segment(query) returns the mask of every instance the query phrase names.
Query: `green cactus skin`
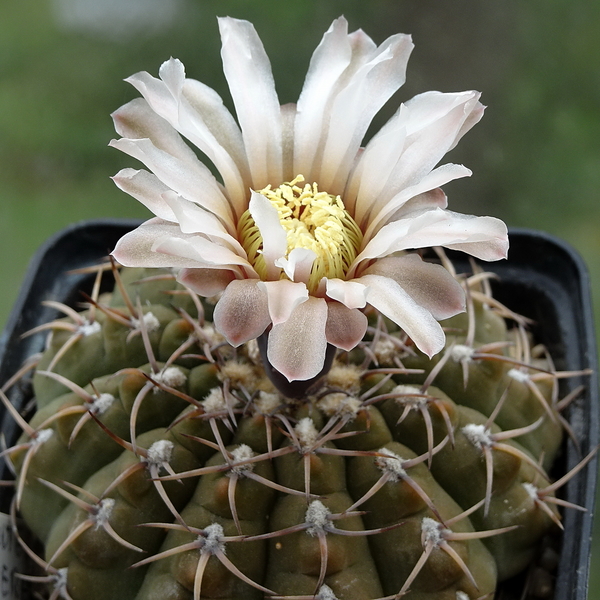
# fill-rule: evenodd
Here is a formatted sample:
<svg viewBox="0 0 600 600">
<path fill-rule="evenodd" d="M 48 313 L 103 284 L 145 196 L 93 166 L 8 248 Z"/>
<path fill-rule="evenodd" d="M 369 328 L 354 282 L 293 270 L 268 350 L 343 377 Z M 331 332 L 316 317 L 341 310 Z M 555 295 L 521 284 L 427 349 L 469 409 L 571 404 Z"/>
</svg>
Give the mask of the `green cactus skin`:
<svg viewBox="0 0 600 600">
<path fill-rule="evenodd" d="M 43 543 L 51 597 L 75 600 L 259 600 L 263 599 L 370 600 L 398 598 L 408 591 L 412 600 L 472 600 L 493 595 L 498 583 L 527 567 L 541 540 L 560 520 L 547 470 L 556 456 L 562 437 L 555 376 L 550 359 L 538 348 L 532 350 L 520 320 L 482 294 L 486 286 L 467 280 L 473 299 L 468 313 L 446 321 L 447 350 L 430 360 L 412 348 L 405 335 L 387 320 L 371 312 L 368 338 L 350 353 L 339 353 L 330 372 L 299 399 L 283 396 L 266 376 L 254 341 L 234 350 L 214 330 L 210 321 L 213 306 L 179 285 L 169 273 L 144 269 L 121 269 L 114 292 L 93 300 L 86 311 L 48 324 L 52 334 L 33 378 L 37 410 L 15 445 L 6 452 L 17 471 L 15 505 L 30 530 Z"/>
</svg>

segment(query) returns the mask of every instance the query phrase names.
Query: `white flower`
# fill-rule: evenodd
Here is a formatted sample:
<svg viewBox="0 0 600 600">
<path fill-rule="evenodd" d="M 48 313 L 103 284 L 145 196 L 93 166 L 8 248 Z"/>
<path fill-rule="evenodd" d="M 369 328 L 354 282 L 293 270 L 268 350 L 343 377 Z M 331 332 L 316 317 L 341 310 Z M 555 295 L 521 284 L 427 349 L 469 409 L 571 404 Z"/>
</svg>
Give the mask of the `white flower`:
<svg viewBox="0 0 600 600">
<path fill-rule="evenodd" d="M 298 104 L 279 106 L 268 57 L 251 23 L 230 18 L 219 19 L 224 70 L 236 110 L 237 123 L 216 92 L 198 81 L 186 78 L 182 62 L 171 58 L 161 66 L 158 79 L 143 71 L 127 79 L 144 96 L 123 106 L 113 115 L 117 132 L 123 137 L 110 144 L 142 162 L 150 171 L 124 169 L 113 178 L 118 186 L 148 207 L 156 216 L 121 239 L 113 255 L 124 265 L 178 268 L 180 280 L 205 297 L 223 292 L 215 310 L 215 326 L 235 347 L 268 331 L 268 360 L 289 380 L 307 380 L 320 373 L 328 343 L 348 351 L 362 339 L 368 324 L 362 310 L 369 304 L 402 327 L 422 351 L 431 356 L 442 349 L 445 337 L 438 321 L 465 309 L 462 289 L 443 267 L 425 263 L 416 254 L 403 251 L 437 245 L 462 250 L 485 261 L 505 258 L 508 246 L 506 226 L 496 218 L 459 215 L 449 211 L 441 185 L 471 172 L 460 164 L 435 165 L 483 115 L 478 92 L 447 93 L 427 92 L 407 101 L 363 149 L 361 144 L 373 116 L 404 82 L 406 64 L 413 46 L 409 35 L 394 35 L 378 46 L 362 31 L 348 33 L 344 17 L 333 23 L 314 52 Z M 215 178 L 182 138 L 198 148 L 215 166 L 221 180 Z"/>
</svg>

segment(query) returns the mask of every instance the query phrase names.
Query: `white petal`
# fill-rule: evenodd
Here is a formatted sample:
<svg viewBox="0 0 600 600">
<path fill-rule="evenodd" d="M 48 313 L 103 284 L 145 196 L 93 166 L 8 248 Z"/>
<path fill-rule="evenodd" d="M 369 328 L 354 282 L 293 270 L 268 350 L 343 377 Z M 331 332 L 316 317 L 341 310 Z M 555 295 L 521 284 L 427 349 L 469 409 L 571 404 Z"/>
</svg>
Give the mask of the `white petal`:
<svg viewBox="0 0 600 600">
<path fill-rule="evenodd" d="M 430 357 L 439 352 L 444 347 L 445 336 L 441 326 L 426 308 L 420 305 L 399 285 L 391 279 L 377 275 L 365 275 L 359 279 L 369 286 L 367 300 L 371 305 L 400 326 L 409 336 L 420 350 Z"/>
<path fill-rule="evenodd" d="M 328 302 L 328 317 L 326 327 L 326 336 L 328 343 L 347 351 L 352 350 L 362 339 L 366 332 L 368 324 L 368 319 L 362 312 L 356 309 L 350 309 L 343 305 L 337 302 Z"/>
<path fill-rule="evenodd" d="M 434 190 L 454 179 L 469 176 L 473 173 L 463 165 L 445 164 L 433 170 L 415 185 L 402 190 L 394 197 L 380 206 L 374 205 L 368 216 L 368 226 L 364 232 L 363 243 L 369 243 L 378 234 L 380 229 L 392 220 L 397 221 L 405 216 L 403 209 L 412 199 Z M 427 201 L 432 199 L 439 206 L 439 198 L 433 197 L 423 198 Z M 407 206 L 407 214 L 414 212 L 414 206 Z M 433 208 L 431 205 L 426 208 Z"/>
<path fill-rule="evenodd" d="M 177 93 L 172 91 L 182 87 L 185 77 L 185 72 L 183 64 L 177 59 L 172 58 L 162 64 L 159 70 L 162 79 L 155 78 L 147 72 L 139 72 L 129 77 L 125 80 L 136 88 L 148 102 L 153 109 L 158 114 L 173 125 L 177 122 L 178 115 L 177 102 Z"/>
<path fill-rule="evenodd" d="M 163 201 L 168 205 L 179 224 L 181 231 L 189 234 L 200 233 L 207 236 L 214 241 L 218 240 L 222 243 L 226 244 L 231 250 L 241 256 L 246 257 L 245 251 L 237 239 L 228 233 L 220 220 L 213 214 L 194 203 L 185 199 L 171 191 L 169 191 L 163 194 Z"/>
<path fill-rule="evenodd" d="M 356 213 L 361 220 L 365 211 L 370 210 L 370 221 L 376 220 L 381 223 L 380 210 L 389 215 L 388 202 L 404 190 L 418 185 L 434 168 L 454 145 L 465 130 L 466 121 L 472 124 L 470 117 L 480 105 L 478 101 L 479 92 L 465 92 L 453 94 L 444 94 L 437 92 L 431 92 L 413 98 L 395 115 L 382 130 L 381 136 L 386 138 L 390 146 L 390 153 L 399 159 L 390 171 L 388 162 L 381 162 L 388 168 L 380 174 L 383 184 L 362 185 L 356 203 Z M 376 159 L 381 160 L 383 149 L 381 140 L 377 135 L 366 148 L 360 160 L 368 162 L 370 170 L 369 177 L 373 178 L 373 169 L 378 173 Z M 405 138 L 400 137 L 395 141 L 390 135 L 396 128 L 402 128 Z M 398 152 L 400 144 L 403 148 Z"/>
<path fill-rule="evenodd" d="M 345 281 L 335 278 L 326 280 L 326 293 L 328 297 L 338 301 L 350 309 L 359 308 L 364 308 L 366 305 L 367 286 L 362 283 L 355 281 Z"/>
<path fill-rule="evenodd" d="M 111 140 L 110 145 L 141 161 L 167 186 L 183 197 L 202 206 L 216 215 L 226 224 L 233 228 L 233 220 L 231 207 L 228 202 L 215 179 L 206 166 L 197 160 L 193 163 L 183 162 L 176 157 L 159 149 L 148 139 L 129 139 L 124 138 L 117 140 Z"/>
<path fill-rule="evenodd" d="M 380 275 L 392 279 L 402 287 L 417 303 L 425 308 L 438 320 L 445 319 L 465 310 L 465 293 L 462 287 L 447 270 L 440 265 L 424 262 L 415 252 L 399 257 L 389 257 L 378 260 L 363 273 L 367 275 Z"/>
<path fill-rule="evenodd" d="M 236 209 L 236 213 L 239 217 L 247 209 L 248 190 L 251 186 L 250 171 L 241 132 L 236 121 L 224 105 L 220 96 L 211 88 L 195 80 L 187 79 L 184 84 L 181 101 L 179 121 L 182 133 L 203 151 L 213 163 L 221 175 L 229 196 Z"/>
<path fill-rule="evenodd" d="M 288 258 L 282 257 L 275 261 L 275 265 L 283 269 L 290 281 L 308 283 L 309 278 L 314 261 L 317 257 L 316 253 L 312 250 L 304 248 L 294 248 L 289 254 Z"/>
<path fill-rule="evenodd" d="M 228 285 L 214 310 L 213 321 L 217 330 L 224 335 L 229 343 L 236 347 L 245 342 L 261 335 L 270 323 L 270 319 L 267 307 L 267 299 L 266 292 L 257 286 L 260 280 L 244 279 L 233 281 Z"/>
<path fill-rule="evenodd" d="M 295 172 L 293 167 L 294 155 L 295 126 L 296 112 L 296 105 L 289 103 L 281 106 L 282 136 L 282 179 L 285 181 L 291 181 L 300 172 Z"/>
<path fill-rule="evenodd" d="M 172 222 L 176 222 L 177 220 L 173 211 L 161 195 L 171 189 L 162 183 L 156 176 L 144 170 L 136 170 L 127 168 L 120 171 L 112 178 L 117 187 L 130 195 L 144 205 L 158 217 L 164 220 Z"/>
<path fill-rule="evenodd" d="M 266 292 L 268 300 L 268 306 L 270 318 L 274 325 L 287 321 L 294 310 L 297 306 L 308 300 L 309 296 L 305 283 L 295 283 L 285 279 L 276 281 L 259 282 L 258 286 Z"/>
<path fill-rule="evenodd" d="M 349 173 L 368 127 L 374 116 L 391 96 L 404 82 L 407 61 L 413 46 L 409 36 L 399 34 L 389 38 L 370 56 L 368 61 L 358 69 L 349 82 L 336 96 L 331 107 L 327 139 L 320 162 L 321 168 L 317 180 L 322 188 L 333 194 L 343 194 Z"/>
<path fill-rule="evenodd" d="M 282 138 L 280 109 L 269 61 L 262 44 L 252 24 L 246 21 L 229 18 L 219 18 L 219 27 L 221 31 L 223 68 L 235 106 L 238 119 L 242 131 L 254 189 L 261 189 L 269 183 L 278 184 L 282 182 Z"/>
<path fill-rule="evenodd" d="M 352 212 L 357 223 L 362 223 L 375 201 L 382 193 L 393 170 L 400 159 L 406 138 L 406 120 L 407 112 L 403 104 L 400 109 L 369 142 L 360 155 L 355 168 L 351 174 L 350 179 L 344 194 L 344 202 L 347 208 Z"/>
<path fill-rule="evenodd" d="M 325 129 L 326 112 L 332 94 L 338 85 L 338 79 L 350 63 L 352 56 L 352 49 L 347 31 L 347 22 L 345 18 L 341 17 L 334 21 L 323 37 L 312 56 L 301 94 L 298 100 L 295 124 L 294 151 L 294 173 L 308 174 L 312 172 L 315 156 L 321 143 L 321 134 Z"/>
<path fill-rule="evenodd" d="M 287 321 L 274 326 L 269 333 L 267 355 L 269 361 L 275 369 L 284 375 L 289 381 L 298 380 L 307 380 L 317 376 L 324 364 L 327 345 L 325 330 L 327 319 L 327 302 L 323 299 L 310 296 L 307 301 L 297 306 Z"/>
<path fill-rule="evenodd" d="M 186 79 L 183 65 L 179 60 L 171 58 L 160 67 L 161 81 L 144 72 L 137 74 L 127 79 L 141 93 L 155 112 L 162 117 L 203 152 L 213 163 L 221 174 L 230 199 L 238 216 L 244 210 L 247 191 L 250 183 L 249 174 L 241 133 L 233 117 L 225 107 L 219 95 L 209 87 L 195 80 Z M 125 137 L 147 137 L 126 135 Z"/>
<path fill-rule="evenodd" d="M 370 242 L 360 256 L 360 260 L 383 257 L 397 251 L 435 246 L 443 246 L 449 248 L 462 250 L 478 258 L 485 260 L 498 260 L 506 257 L 508 246 L 507 227 L 502 221 L 493 217 L 480 217 L 456 213 L 437 208 L 390 223 L 382 228 Z"/>
<path fill-rule="evenodd" d="M 161 267 L 166 268 L 177 267 L 181 268 L 185 267 L 198 266 L 196 261 L 183 256 L 169 256 L 157 253 L 153 249 L 154 245 L 162 241 L 183 235 L 179 229 L 178 225 L 155 218 L 142 224 L 134 230 L 124 235 L 118 242 L 112 254 L 118 262 L 124 266 L 155 267 Z"/>
<path fill-rule="evenodd" d="M 193 168 L 198 161 L 197 156 L 184 141 L 174 127 L 154 111 L 148 104 L 145 99 L 137 98 L 124 105 L 111 114 L 116 132 L 124 138 L 135 139 L 149 138 L 156 148 L 176 158 L 183 163 Z"/>
<path fill-rule="evenodd" d="M 152 247 L 152 251 L 180 258 L 184 258 L 190 261 L 196 261 L 196 265 L 189 264 L 186 266 L 209 266 L 226 267 L 230 268 L 234 265 L 243 267 L 246 272 L 252 273 L 253 269 L 245 257 L 238 255 L 227 248 L 209 240 L 199 235 L 190 235 L 180 234 L 180 237 L 173 236 L 165 239 L 157 240 Z"/>
<path fill-rule="evenodd" d="M 265 196 L 256 192 L 252 191 L 251 199 L 249 205 L 250 214 L 259 230 L 263 241 L 263 254 L 267 268 L 267 278 L 271 280 L 279 278 L 280 268 L 275 265 L 275 261 L 284 256 L 287 250 L 287 238 L 286 233 L 281 224 L 277 210 Z"/>
</svg>

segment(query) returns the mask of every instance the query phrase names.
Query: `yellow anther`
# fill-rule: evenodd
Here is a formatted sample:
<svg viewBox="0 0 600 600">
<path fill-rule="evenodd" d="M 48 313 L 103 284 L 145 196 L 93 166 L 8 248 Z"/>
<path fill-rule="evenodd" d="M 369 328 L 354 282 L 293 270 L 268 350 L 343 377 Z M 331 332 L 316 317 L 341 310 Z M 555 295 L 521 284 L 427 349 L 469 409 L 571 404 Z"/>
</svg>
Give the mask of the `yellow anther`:
<svg viewBox="0 0 600 600">
<path fill-rule="evenodd" d="M 343 278 L 356 256 L 362 242 L 362 231 L 347 211 L 340 196 L 334 196 L 319 190 L 317 183 L 298 185 L 304 182 L 304 176 L 298 175 L 290 183 L 285 183 L 274 189 L 270 185 L 258 192 L 268 199 L 277 210 L 281 224 L 287 235 L 287 256 L 295 248 L 311 249 L 316 255 L 307 285 L 310 291 L 314 293 L 323 277 L 334 278 Z M 247 210 L 242 216 L 238 225 L 238 232 L 249 259 L 261 277 L 266 277 L 266 267 L 262 253 L 262 240 L 256 224 Z"/>
</svg>

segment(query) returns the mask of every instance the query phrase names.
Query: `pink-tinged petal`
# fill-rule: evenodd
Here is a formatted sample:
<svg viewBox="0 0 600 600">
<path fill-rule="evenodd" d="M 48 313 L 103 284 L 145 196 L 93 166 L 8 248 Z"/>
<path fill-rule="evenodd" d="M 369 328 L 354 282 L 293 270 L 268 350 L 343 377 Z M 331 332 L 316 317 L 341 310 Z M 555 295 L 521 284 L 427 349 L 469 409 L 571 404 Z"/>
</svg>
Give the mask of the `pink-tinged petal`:
<svg viewBox="0 0 600 600">
<path fill-rule="evenodd" d="M 171 190 L 165 185 L 154 175 L 144 170 L 138 170 L 127 168 L 120 171 L 112 178 L 118 188 L 127 193 L 144 205 L 159 218 L 171 222 L 176 222 L 177 220 L 173 211 L 161 195 Z"/>
<path fill-rule="evenodd" d="M 245 251 L 237 239 L 228 233 L 220 220 L 214 215 L 196 204 L 185 199 L 171 191 L 163 194 L 163 199 L 168 205 L 172 212 L 175 216 L 181 230 L 184 234 L 192 234 L 199 233 L 205 235 L 210 239 L 219 243 L 227 245 L 231 250 L 240 256 L 245 257 L 246 255 Z"/>
<path fill-rule="evenodd" d="M 360 280 L 369 286 L 367 298 L 369 304 L 400 326 L 408 335 L 419 349 L 430 357 L 441 351 L 445 342 L 445 336 L 441 326 L 428 310 L 419 304 L 397 283 L 389 278 L 377 275 L 364 275 Z"/>
<path fill-rule="evenodd" d="M 261 189 L 269 183 L 278 184 L 282 182 L 282 140 L 280 108 L 269 61 L 261 41 L 251 22 L 228 18 L 219 18 L 219 27 L 221 31 L 223 68 L 235 106 L 238 119 L 242 131 L 254 189 Z"/>
<path fill-rule="evenodd" d="M 174 237 L 179 237 L 183 235 L 179 229 L 178 225 L 155 218 L 142 224 L 134 230 L 124 235 L 118 242 L 112 254 L 121 265 L 126 266 L 167 268 L 180 268 L 198 266 L 196 261 L 183 256 L 169 256 L 155 252 L 153 248 L 156 244 Z"/>
<path fill-rule="evenodd" d="M 464 251 L 480 259 L 491 261 L 505 258 L 508 250 L 508 237 L 506 225 L 500 220 L 493 217 L 480 217 L 461 214 L 438 208 L 424 211 L 419 215 L 412 215 L 384 226 L 369 243 L 358 259 L 363 260 L 382 257 L 398 251 L 436 246 L 441 246 Z"/>
<path fill-rule="evenodd" d="M 196 159 L 195 162 L 183 162 L 176 157 L 158 148 L 148 139 L 123 139 L 111 140 L 110 145 L 141 161 L 156 175 L 161 182 L 186 199 L 196 203 L 218 216 L 224 223 L 229 225 L 234 231 L 231 206 L 224 195 L 220 186 L 206 166 Z"/>
<path fill-rule="evenodd" d="M 271 320 L 274 325 L 287 321 L 297 306 L 308 300 L 309 296 L 305 283 L 295 283 L 285 279 L 275 281 L 260 282 L 258 286 L 266 292 L 268 300 L 268 309 Z"/>
<path fill-rule="evenodd" d="M 228 285 L 236 278 L 234 274 L 231 270 L 200 268 L 187 268 L 181 270 L 176 277 L 178 281 L 202 297 L 212 297 L 225 290 Z"/>
<path fill-rule="evenodd" d="M 347 351 L 352 350 L 363 338 L 367 330 L 368 320 L 366 316 L 358 309 L 350 309 L 343 305 L 337 302 L 328 302 L 328 315 L 326 327 L 326 336 L 328 343 Z"/>
<path fill-rule="evenodd" d="M 324 363 L 327 345 L 325 333 L 328 312 L 327 303 L 324 299 L 310 296 L 307 301 L 297 306 L 287 321 L 274 326 L 269 333 L 267 357 L 272 366 L 290 381 L 297 380 L 307 380 L 316 376 L 321 370 Z"/>
<path fill-rule="evenodd" d="M 378 275 L 390 278 L 397 283 L 420 305 L 429 311 L 435 319 L 442 320 L 450 317 L 465 310 L 465 293 L 462 287 L 454 277 L 442 266 L 425 262 L 417 254 L 413 253 L 398 257 L 389 257 L 378 260 L 363 273 L 367 275 Z"/>
<path fill-rule="evenodd" d="M 364 308 L 366 306 L 367 286 L 357 281 L 346 281 L 336 278 L 326 279 L 326 296 L 341 303 L 350 309 Z"/>
<path fill-rule="evenodd" d="M 283 269 L 290 281 L 308 283 L 309 278 L 312 268 L 314 262 L 317 257 L 316 253 L 312 250 L 304 248 L 294 248 L 289 254 L 288 258 L 282 257 L 275 261 L 275 265 Z"/>
<path fill-rule="evenodd" d="M 287 250 L 287 235 L 281 224 L 277 210 L 265 196 L 256 192 L 252 191 L 249 207 L 250 213 L 255 223 L 259 230 L 263 243 L 262 251 L 267 269 L 267 276 L 268 280 L 279 279 L 280 268 L 276 266 L 275 261 L 284 256 Z"/>
<path fill-rule="evenodd" d="M 227 340 L 230 344 L 236 347 L 261 335 L 270 324 L 270 318 L 267 306 L 267 293 L 258 286 L 259 280 L 242 279 L 232 281 L 226 288 L 215 308 L 213 316 L 213 321 L 216 328 Z"/>
<path fill-rule="evenodd" d="M 413 47 L 410 36 L 400 34 L 388 38 L 353 75 L 350 81 L 335 97 L 329 114 L 328 133 L 317 179 L 322 189 L 326 189 L 333 194 L 343 193 L 348 177 L 363 138 L 374 116 L 391 96 L 405 81 L 406 64 Z"/>
<path fill-rule="evenodd" d="M 314 160 L 322 141 L 320 137 L 321 132 L 326 130 L 326 112 L 332 95 L 339 86 L 339 78 L 349 65 L 352 58 L 352 49 L 348 35 L 348 25 L 345 18 L 341 17 L 334 21 L 323 37 L 313 54 L 298 102 L 295 124 L 293 173 L 312 173 Z"/>
</svg>

